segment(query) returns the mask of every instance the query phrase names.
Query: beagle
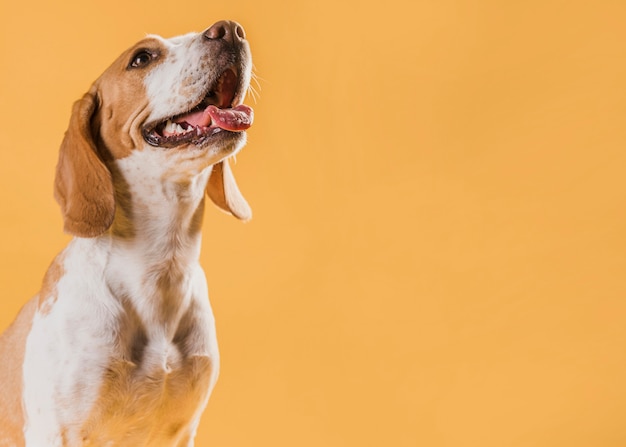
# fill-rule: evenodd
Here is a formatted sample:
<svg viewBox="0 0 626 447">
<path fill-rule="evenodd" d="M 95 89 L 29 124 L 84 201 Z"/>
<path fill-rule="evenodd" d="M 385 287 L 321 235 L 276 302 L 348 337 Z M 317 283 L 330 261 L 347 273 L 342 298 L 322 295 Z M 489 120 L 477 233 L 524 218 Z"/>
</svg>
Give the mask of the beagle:
<svg viewBox="0 0 626 447">
<path fill-rule="evenodd" d="M 191 447 L 200 418 L 218 376 L 219 360 L 213 315 L 208 299 L 206 280 L 199 261 L 205 194 L 220 208 L 242 220 L 249 220 L 252 212 L 236 185 L 228 160 L 244 146 L 254 113 L 243 103 L 251 78 L 251 55 L 243 28 L 235 22 L 219 21 L 204 31 L 167 39 L 150 35 L 126 51 L 95 81 L 88 93 L 76 102 L 60 150 L 53 192 L 64 217 L 64 229 L 75 237 L 50 265 L 38 295 L 28 302 L 0 339 L 0 447 L 149 446 Z"/>
</svg>

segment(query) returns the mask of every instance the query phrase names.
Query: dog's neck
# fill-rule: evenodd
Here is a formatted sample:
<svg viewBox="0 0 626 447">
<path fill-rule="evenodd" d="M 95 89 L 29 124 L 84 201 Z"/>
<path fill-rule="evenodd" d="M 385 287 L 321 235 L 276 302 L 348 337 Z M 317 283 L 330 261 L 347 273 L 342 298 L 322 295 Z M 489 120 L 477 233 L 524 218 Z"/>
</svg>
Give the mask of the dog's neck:
<svg viewBox="0 0 626 447">
<path fill-rule="evenodd" d="M 112 238 L 123 247 L 131 247 L 134 252 L 142 253 L 149 259 L 156 257 L 162 259 L 179 254 L 198 245 L 202 221 L 206 186 L 210 172 L 210 168 L 203 172 L 188 179 L 180 180 L 172 180 L 160 175 L 146 175 L 132 184 L 127 181 L 128 176 L 118 173 L 114 174 L 116 210 L 115 218 L 110 231 Z"/>
<path fill-rule="evenodd" d="M 106 237 L 110 243 L 109 250 L 111 261 L 107 270 L 107 278 L 111 289 L 117 296 L 130 301 L 143 318 L 147 319 L 166 329 L 169 334 L 176 330 L 177 322 L 189 305 L 192 291 L 190 278 L 197 270 L 201 241 L 201 229 L 205 200 L 205 188 L 211 172 L 210 168 L 194 174 L 178 176 L 164 175 L 162 167 L 129 163 L 120 163 L 112 170 L 116 193 L 116 214 L 114 222 Z M 141 170 L 141 175 L 137 175 L 137 170 Z"/>
</svg>

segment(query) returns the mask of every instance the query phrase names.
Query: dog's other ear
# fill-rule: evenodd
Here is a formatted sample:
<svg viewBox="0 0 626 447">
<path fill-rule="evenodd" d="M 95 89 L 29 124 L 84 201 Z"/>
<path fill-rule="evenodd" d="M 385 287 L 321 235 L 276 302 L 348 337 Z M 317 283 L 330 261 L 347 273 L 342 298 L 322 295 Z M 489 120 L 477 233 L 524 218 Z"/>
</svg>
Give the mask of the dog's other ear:
<svg viewBox="0 0 626 447">
<path fill-rule="evenodd" d="M 115 201 L 111 174 L 99 156 L 91 130 L 91 120 L 97 108 L 96 93 L 92 90 L 74 103 L 69 125 L 61 145 L 59 155 L 54 185 L 54 195 L 61 208 L 64 220 L 64 230 L 73 235 L 81 237 L 94 237 L 103 233 L 111 226 L 115 212 Z"/>
<path fill-rule="evenodd" d="M 250 207 L 240 191 L 236 183 L 228 161 L 226 159 L 212 166 L 212 170 L 207 187 L 207 194 L 216 205 L 223 210 L 244 221 L 249 220 L 252 216 L 252 212 Z"/>
</svg>

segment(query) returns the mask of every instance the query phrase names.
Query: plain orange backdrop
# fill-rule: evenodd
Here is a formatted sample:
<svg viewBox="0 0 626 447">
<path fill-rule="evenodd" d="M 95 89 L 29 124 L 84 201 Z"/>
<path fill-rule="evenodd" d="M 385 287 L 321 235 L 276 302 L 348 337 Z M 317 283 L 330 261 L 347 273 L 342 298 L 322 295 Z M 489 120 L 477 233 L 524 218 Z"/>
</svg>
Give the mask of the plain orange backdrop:
<svg viewBox="0 0 626 447">
<path fill-rule="evenodd" d="M 148 32 L 169 36 L 206 28 L 220 18 L 236 19 L 247 29 L 260 82 L 255 124 L 235 167 L 236 176 L 256 215 L 246 226 L 212 208 L 206 210 L 202 263 L 207 273 L 222 355 L 222 374 L 203 419 L 196 445 L 223 447 L 272 446 L 381 447 L 614 447 L 626 445 L 626 2 L 618 1 L 389 0 L 384 2 L 247 0 L 227 1 L 0 1 L 0 55 L 0 330 L 6 327 L 22 304 L 37 291 L 46 266 L 67 241 L 51 188 L 58 147 L 68 121 L 71 105 L 118 54 Z"/>
</svg>

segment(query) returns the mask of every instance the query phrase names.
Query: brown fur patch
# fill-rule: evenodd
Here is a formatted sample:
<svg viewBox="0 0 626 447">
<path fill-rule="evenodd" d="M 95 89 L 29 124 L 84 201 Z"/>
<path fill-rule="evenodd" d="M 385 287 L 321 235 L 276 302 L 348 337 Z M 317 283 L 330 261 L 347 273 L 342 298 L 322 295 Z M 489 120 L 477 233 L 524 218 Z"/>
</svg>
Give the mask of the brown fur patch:
<svg viewBox="0 0 626 447">
<path fill-rule="evenodd" d="M 121 174 L 115 165 L 111 165 L 111 170 L 115 187 L 115 196 L 116 206 L 115 217 L 111 229 L 113 235 L 122 239 L 130 239 L 134 237 L 136 233 L 135 226 L 133 222 L 133 211 L 132 197 L 128 183 Z"/>
<path fill-rule="evenodd" d="M 150 112 L 148 99 L 145 91 L 144 78 L 153 68 L 163 62 L 168 57 L 168 50 L 158 39 L 146 38 L 139 42 L 119 56 L 94 84 L 100 104 L 100 111 L 94 122 L 94 134 L 97 134 L 98 144 L 105 159 L 121 159 L 131 154 L 133 150 L 141 148 L 144 143 L 141 128 Z M 129 68 L 130 60 L 138 49 L 148 49 L 157 56 L 148 66 L 141 68 Z"/>
<path fill-rule="evenodd" d="M 79 100 L 75 102 L 69 126 L 59 151 L 59 156 L 56 170 L 54 195 L 60 206 L 64 219 L 64 228 L 68 233 L 83 237 L 93 237 L 101 234 L 109 228 L 114 216 L 115 206 L 113 194 L 113 187 L 110 173 L 100 157 L 93 138 L 90 126 L 91 120 L 97 108 L 97 100 L 93 88 Z"/>
<path fill-rule="evenodd" d="M 65 257 L 63 251 L 55 258 L 49 267 L 44 277 L 41 290 L 39 294 L 38 305 L 38 312 L 44 315 L 48 315 L 52 309 L 58 298 L 57 286 L 58 282 L 65 272 L 63 265 Z"/>
<path fill-rule="evenodd" d="M 207 395 L 200 390 L 207 390 L 214 364 L 206 357 L 194 356 L 185 359 L 178 369 L 169 372 L 153 373 L 147 375 L 134 363 L 119 359 L 110 363 L 104 376 L 99 399 L 83 428 L 81 438 L 89 445 L 100 445 L 105 435 L 107 441 L 117 442 L 135 440 L 139 443 L 149 443 L 157 439 L 177 437 L 181 439 L 189 436 L 191 427 L 185 424 L 168 424 L 174 414 L 182 421 L 189 421 Z M 114 433 L 120 438 L 110 439 L 111 427 L 115 427 Z M 127 396 L 137 396 L 130 401 Z"/>
<path fill-rule="evenodd" d="M 24 417 L 22 407 L 23 374 L 22 369 L 24 360 L 26 340 L 31 328 L 33 317 L 37 311 L 38 298 L 34 297 L 22 308 L 13 324 L 0 336 L 0 375 L 3 379 L 0 383 L 0 447 L 23 447 L 25 443 L 23 433 Z"/>
</svg>

